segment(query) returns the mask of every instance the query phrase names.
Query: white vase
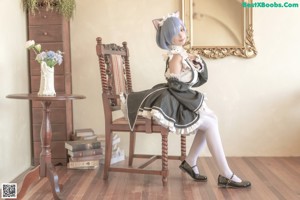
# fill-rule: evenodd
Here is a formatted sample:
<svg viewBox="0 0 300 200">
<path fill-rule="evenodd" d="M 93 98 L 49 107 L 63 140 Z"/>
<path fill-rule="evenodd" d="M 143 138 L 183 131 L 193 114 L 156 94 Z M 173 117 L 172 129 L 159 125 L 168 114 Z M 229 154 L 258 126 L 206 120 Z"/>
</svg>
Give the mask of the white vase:
<svg viewBox="0 0 300 200">
<path fill-rule="evenodd" d="M 42 61 L 41 64 L 41 73 L 40 86 L 38 94 L 40 96 L 55 96 L 56 94 L 54 87 L 54 67 L 50 67 L 46 64 L 47 63 Z"/>
</svg>

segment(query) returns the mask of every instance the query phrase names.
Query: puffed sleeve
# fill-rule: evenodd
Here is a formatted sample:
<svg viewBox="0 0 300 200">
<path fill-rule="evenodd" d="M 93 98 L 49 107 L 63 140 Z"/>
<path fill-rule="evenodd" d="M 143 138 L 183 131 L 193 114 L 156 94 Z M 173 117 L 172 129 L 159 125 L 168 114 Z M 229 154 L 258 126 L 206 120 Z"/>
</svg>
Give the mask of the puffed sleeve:
<svg viewBox="0 0 300 200">
<path fill-rule="evenodd" d="M 202 85 L 207 82 L 208 78 L 208 75 L 207 66 L 204 60 L 199 56 L 193 61 L 193 65 L 194 64 L 196 69 L 198 72 L 198 79 L 197 83 L 196 83 L 191 87 L 198 87 Z"/>
</svg>

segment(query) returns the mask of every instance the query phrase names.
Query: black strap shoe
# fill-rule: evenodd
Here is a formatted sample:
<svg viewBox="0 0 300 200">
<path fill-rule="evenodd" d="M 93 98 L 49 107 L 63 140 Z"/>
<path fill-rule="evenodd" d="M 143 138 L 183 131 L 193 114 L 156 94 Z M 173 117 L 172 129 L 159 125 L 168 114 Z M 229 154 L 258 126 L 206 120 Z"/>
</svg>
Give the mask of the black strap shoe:
<svg viewBox="0 0 300 200">
<path fill-rule="evenodd" d="M 201 182 L 207 181 L 207 177 L 199 174 L 197 174 L 193 171 L 193 167 L 192 167 L 184 160 L 179 167 L 182 171 L 187 173 L 196 181 L 203 181 Z M 194 167 L 196 167 L 195 165 Z"/>
<path fill-rule="evenodd" d="M 235 188 L 246 188 L 251 186 L 251 182 L 247 181 L 236 182 L 231 179 L 234 177 L 234 173 L 229 180 L 228 178 L 227 178 L 223 176 L 219 175 L 218 180 L 218 186 L 220 187 L 224 187 L 228 188 L 226 187 Z"/>
</svg>

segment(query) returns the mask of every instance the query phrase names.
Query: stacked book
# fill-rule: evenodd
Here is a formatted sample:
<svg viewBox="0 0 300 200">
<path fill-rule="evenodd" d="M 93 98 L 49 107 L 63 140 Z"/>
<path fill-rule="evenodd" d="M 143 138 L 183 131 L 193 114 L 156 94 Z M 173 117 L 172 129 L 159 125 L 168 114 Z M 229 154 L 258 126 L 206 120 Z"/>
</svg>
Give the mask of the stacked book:
<svg viewBox="0 0 300 200">
<path fill-rule="evenodd" d="M 125 160 L 125 153 L 123 149 L 120 149 L 119 144 L 121 140 L 119 136 L 115 133 L 114 132 L 112 139 L 112 153 L 111 164 L 114 164 L 121 161 Z M 101 146 L 103 149 L 103 154 L 105 154 L 105 136 L 99 136 L 97 140 L 101 142 Z M 105 162 L 101 160 L 101 163 Z"/>
<path fill-rule="evenodd" d="M 71 139 L 75 141 L 80 140 L 95 140 L 97 139 L 97 135 L 94 133 L 93 129 L 77 129 L 76 131 L 75 129 L 73 136 L 72 134 Z"/>
<path fill-rule="evenodd" d="M 73 141 L 66 141 L 65 144 L 65 148 L 67 149 L 69 157 L 69 161 L 67 165 L 68 168 L 73 169 L 93 169 L 98 168 L 101 160 L 103 160 L 103 149 L 101 145 L 101 142 L 97 140 L 97 137 L 92 129 L 80 129 L 75 131 L 73 136 L 72 137 Z"/>
</svg>

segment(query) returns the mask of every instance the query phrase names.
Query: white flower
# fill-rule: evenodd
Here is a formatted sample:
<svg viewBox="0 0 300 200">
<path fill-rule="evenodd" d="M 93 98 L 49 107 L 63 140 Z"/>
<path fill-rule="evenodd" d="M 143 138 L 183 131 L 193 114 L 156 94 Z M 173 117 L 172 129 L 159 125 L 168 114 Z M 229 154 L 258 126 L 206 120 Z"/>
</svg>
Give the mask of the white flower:
<svg viewBox="0 0 300 200">
<path fill-rule="evenodd" d="M 25 45 L 28 50 L 33 50 L 37 57 L 34 59 L 40 63 L 46 62 L 44 63 L 48 64 L 46 65 L 52 68 L 53 67 L 57 64 L 61 64 L 63 60 L 62 52 L 59 50 L 55 52 L 50 50 L 42 51 L 42 48 L 40 44 L 36 44 L 34 40 L 30 40 L 26 42 L 26 45 Z"/>
<path fill-rule="evenodd" d="M 35 45 L 34 49 L 35 48 L 39 53 L 41 50 L 41 46 L 42 45 L 39 44 Z"/>
<path fill-rule="evenodd" d="M 27 49 L 31 48 L 35 45 L 35 41 L 34 40 L 30 40 L 26 42 L 25 46 Z"/>
</svg>

